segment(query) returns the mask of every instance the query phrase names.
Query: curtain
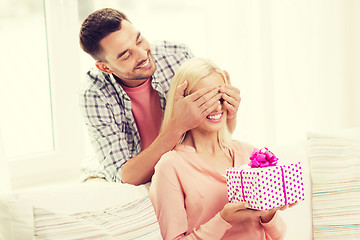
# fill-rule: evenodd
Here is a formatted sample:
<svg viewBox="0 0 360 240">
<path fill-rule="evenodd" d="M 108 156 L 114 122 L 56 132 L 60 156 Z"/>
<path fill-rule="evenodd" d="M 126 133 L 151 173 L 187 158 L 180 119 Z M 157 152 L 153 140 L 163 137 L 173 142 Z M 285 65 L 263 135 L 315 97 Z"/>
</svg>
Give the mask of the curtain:
<svg viewBox="0 0 360 240">
<path fill-rule="evenodd" d="M 307 131 L 327 131 L 337 129 L 351 128 L 360 126 L 359 68 L 360 62 L 360 19 L 358 15 L 360 5 L 359 1 L 321 0 L 300 0 L 276 1 L 231 1 L 225 1 L 228 5 L 226 13 L 230 16 L 220 19 L 216 19 L 218 26 L 227 27 L 227 34 L 220 34 L 221 38 L 213 45 L 227 51 L 221 51 L 222 57 L 212 56 L 213 58 L 220 59 L 223 67 L 229 70 L 233 82 L 241 91 L 242 100 L 235 137 L 246 140 L 258 145 L 281 145 L 291 142 L 305 140 Z M 218 8 L 213 8 L 214 17 Z M 213 29 L 214 36 L 218 29 Z"/>
<path fill-rule="evenodd" d="M 123 10 L 144 36 L 150 40 L 171 40 L 186 43 L 197 57 L 209 57 L 221 67 L 229 72 L 232 84 L 241 90 L 242 101 L 238 116 L 238 125 L 233 137 L 259 145 L 276 145 L 305 140 L 307 131 L 326 131 L 360 126 L 360 98 L 358 93 L 360 72 L 360 18 L 360 2 L 356 0 L 258 0 L 254 1 L 236 0 L 226 0 L 221 2 L 213 0 L 183 1 L 170 1 L 160 0 L 105 1 L 93 0 L 96 9 L 108 6 Z"/>
</svg>

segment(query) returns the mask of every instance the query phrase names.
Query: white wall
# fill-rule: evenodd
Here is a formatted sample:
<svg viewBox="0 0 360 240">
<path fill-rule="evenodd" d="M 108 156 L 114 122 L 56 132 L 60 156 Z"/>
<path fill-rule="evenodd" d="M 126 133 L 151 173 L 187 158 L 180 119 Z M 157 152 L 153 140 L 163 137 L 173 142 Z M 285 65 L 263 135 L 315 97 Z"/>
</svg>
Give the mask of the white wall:
<svg viewBox="0 0 360 240">
<path fill-rule="evenodd" d="M 212 58 L 218 65 L 229 71 L 232 83 L 241 90 L 242 101 L 239 113 L 238 124 L 235 136 L 258 145 L 276 145 L 305 139 L 307 131 L 326 131 L 330 129 L 340 129 L 359 126 L 359 112 L 360 104 L 358 91 L 359 87 L 359 36 L 360 22 L 357 14 L 360 9 L 360 2 L 355 0 L 351 1 L 330 0 L 248 1 L 227 0 L 220 3 L 216 1 L 207 1 L 185 2 L 171 1 L 166 4 L 161 1 L 138 1 L 142 6 L 129 12 L 129 16 L 136 26 L 150 39 L 168 39 L 182 41 L 189 45 L 196 56 Z"/>
<path fill-rule="evenodd" d="M 274 146 L 304 140 L 306 131 L 360 127 L 360 97 L 358 93 L 360 72 L 359 68 L 360 48 L 360 21 L 357 13 L 360 12 L 360 2 L 356 0 L 326 0 L 250 1 L 226 0 L 220 3 L 214 0 L 207 1 L 203 0 L 193 1 L 131 0 L 133 1 L 95 1 L 93 6 L 97 8 L 108 6 L 124 10 L 138 29 L 150 40 L 166 39 L 184 42 L 192 49 L 196 56 L 210 58 L 230 73 L 232 83 L 240 89 L 242 98 L 235 137 L 252 143 L 258 146 Z M 53 88 L 54 112 L 54 124 L 60 126 L 55 132 L 57 145 L 61 139 L 76 136 L 75 143 L 64 148 L 70 150 L 55 165 L 50 162 L 45 163 L 51 169 L 65 168 L 77 171 L 83 154 L 83 124 L 78 112 L 76 94 L 80 80 L 93 61 L 79 49 L 77 37 L 79 23 L 75 16 L 78 6 L 72 1 L 45 1 L 51 4 L 53 12 L 48 16 L 50 40 L 56 42 L 49 46 L 52 56 L 57 56 L 58 60 L 51 60 Z M 38 175 L 39 160 L 25 164 L 10 163 L 10 168 L 16 176 Z M 77 59 L 79 51 L 82 59 L 80 65 Z"/>
</svg>

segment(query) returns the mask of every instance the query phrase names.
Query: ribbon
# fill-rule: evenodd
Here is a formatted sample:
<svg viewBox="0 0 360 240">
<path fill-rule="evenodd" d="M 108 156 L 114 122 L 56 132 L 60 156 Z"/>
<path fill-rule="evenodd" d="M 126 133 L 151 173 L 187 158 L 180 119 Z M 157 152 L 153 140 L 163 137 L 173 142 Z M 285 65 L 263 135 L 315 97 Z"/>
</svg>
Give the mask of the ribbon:
<svg viewBox="0 0 360 240">
<path fill-rule="evenodd" d="M 253 152 L 250 157 L 251 162 L 249 164 L 250 167 L 255 168 L 260 168 L 272 166 L 276 166 L 277 164 L 278 158 L 267 148 L 263 148 L 259 150 L 260 149 L 255 148 Z"/>
<path fill-rule="evenodd" d="M 260 149 L 255 148 L 250 157 L 251 163 L 250 161 L 249 166 L 252 168 L 261 168 L 266 167 L 277 166 L 277 161 L 279 160 L 267 147 Z M 285 171 L 283 168 L 283 166 L 279 166 L 281 170 L 282 175 L 283 189 L 285 204 L 286 206 L 288 203 L 285 179 Z M 240 181 L 242 193 L 242 198 L 244 202 L 245 200 L 245 195 L 244 186 L 243 173 L 244 169 L 243 168 L 240 172 Z M 230 201 L 235 197 L 236 193 L 233 193 L 235 194 L 231 197 Z M 238 188 L 235 192 L 239 192 Z"/>
<path fill-rule="evenodd" d="M 285 175 L 284 170 L 282 166 L 279 166 L 281 170 L 282 174 L 283 189 L 284 197 L 285 204 L 283 205 L 287 205 L 288 202 L 287 197 L 286 187 L 285 180 Z M 245 170 L 241 170 L 240 173 L 240 177 L 241 179 L 240 184 L 241 182 L 242 196 L 244 202 L 245 200 L 244 188 L 243 179 L 243 171 Z M 230 201 L 234 198 L 236 194 L 234 194 L 231 199 Z M 239 191 L 238 189 L 237 191 Z"/>
<path fill-rule="evenodd" d="M 280 166 L 280 168 L 282 172 L 283 189 L 284 196 L 285 200 L 285 205 L 287 205 L 287 197 L 285 182 L 284 170 L 282 166 Z"/>
<path fill-rule="evenodd" d="M 241 170 L 240 173 L 240 180 L 242 192 L 242 196 L 244 202 L 245 200 L 244 188 L 243 179 L 243 170 Z M 229 200 L 229 202 L 232 202 L 236 196 L 239 191 L 239 190 L 237 187 L 234 192 L 233 193 L 233 194 Z"/>
<path fill-rule="evenodd" d="M 285 175 L 284 171 L 283 166 L 279 166 L 281 170 L 282 174 L 283 189 L 284 197 L 285 204 L 283 205 L 287 205 L 288 204 L 286 188 L 285 179 Z M 243 177 L 243 173 L 244 169 L 243 168 L 240 172 L 240 181 L 242 193 L 242 198 L 244 202 L 245 200 L 244 188 Z M 237 188 L 234 193 L 229 200 L 229 202 L 232 202 L 236 195 L 236 192 L 240 192 L 239 191 Z"/>
<path fill-rule="evenodd" d="M 243 173 L 242 175 L 243 171 L 244 170 L 241 170 L 240 175 L 241 181 L 241 185 L 242 191 L 243 201 L 245 202 L 244 186 L 243 183 Z"/>
</svg>

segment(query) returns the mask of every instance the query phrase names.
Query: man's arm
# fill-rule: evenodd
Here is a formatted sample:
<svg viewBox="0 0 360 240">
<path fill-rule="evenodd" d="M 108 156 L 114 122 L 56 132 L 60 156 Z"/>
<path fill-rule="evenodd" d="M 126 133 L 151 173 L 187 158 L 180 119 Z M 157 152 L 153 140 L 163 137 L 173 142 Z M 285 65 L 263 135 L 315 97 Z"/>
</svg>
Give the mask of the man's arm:
<svg viewBox="0 0 360 240">
<path fill-rule="evenodd" d="M 96 154 L 96 158 L 101 169 L 96 170 L 103 173 L 107 181 L 120 181 L 120 172 L 121 167 L 131 155 L 128 146 L 127 138 L 123 125 L 120 121 L 116 122 L 113 111 L 108 103 L 108 99 L 102 94 L 94 88 L 95 89 L 88 89 L 80 92 L 80 108 L 86 124 L 92 145 Z M 99 176 L 94 174 L 90 168 L 90 172 L 86 172 L 86 178 Z"/>
<path fill-rule="evenodd" d="M 162 130 L 152 144 L 135 157 L 127 161 L 123 166 L 121 172 L 121 176 L 122 182 L 137 185 L 149 182 L 153 174 L 155 166 L 163 154 L 173 149 L 176 144 L 184 133 L 200 124 L 200 122 L 204 120 L 207 115 L 213 111 L 219 106 L 221 94 L 218 89 L 202 89 L 188 96 L 184 97 L 184 91 L 187 86 L 187 82 L 178 87 L 176 99 L 174 106 L 174 114 L 167 125 Z"/>
<path fill-rule="evenodd" d="M 136 156 L 128 160 L 123 166 L 121 170 L 121 178 L 122 182 L 135 185 L 144 184 L 150 180 L 154 172 L 154 168 L 156 164 L 163 154 L 173 149 L 173 148 L 181 137 L 184 130 L 179 129 L 176 123 L 169 123 L 159 134 L 152 144 L 150 145 Z"/>
</svg>

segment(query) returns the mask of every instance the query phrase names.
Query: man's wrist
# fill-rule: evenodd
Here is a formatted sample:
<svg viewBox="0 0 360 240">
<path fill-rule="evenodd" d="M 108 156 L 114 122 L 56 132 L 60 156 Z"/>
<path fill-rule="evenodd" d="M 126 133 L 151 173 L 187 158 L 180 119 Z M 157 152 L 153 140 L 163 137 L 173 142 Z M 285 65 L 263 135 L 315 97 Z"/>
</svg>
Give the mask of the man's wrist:
<svg viewBox="0 0 360 240">
<path fill-rule="evenodd" d="M 238 116 L 235 114 L 231 116 L 226 117 L 228 118 L 226 119 L 234 119 Z"/>
<path fill-rule="evenodd" d="M 166 128 L 168 127 L 174 134 L 175 135 L 180 139 L 183 134 L 189 130 L 184 127 L 184 124 L 179 123 L 176 118 L 171 118 L 166 127 L 165 125 L 165 129 Z"/>
<path fill-rule="evenodd" d="M 181 138 L 185 132 L 184 128 L 177 123 L 176 119 L 170 119 L 168 123 L 164 126 L 159 135 L 160 136 L 161 134 L 163 141 L 163 143 L 165 143 L 165 145 L 169 145 L 165 148 L 171 149 L 176 145 Z"/>
</svg>

